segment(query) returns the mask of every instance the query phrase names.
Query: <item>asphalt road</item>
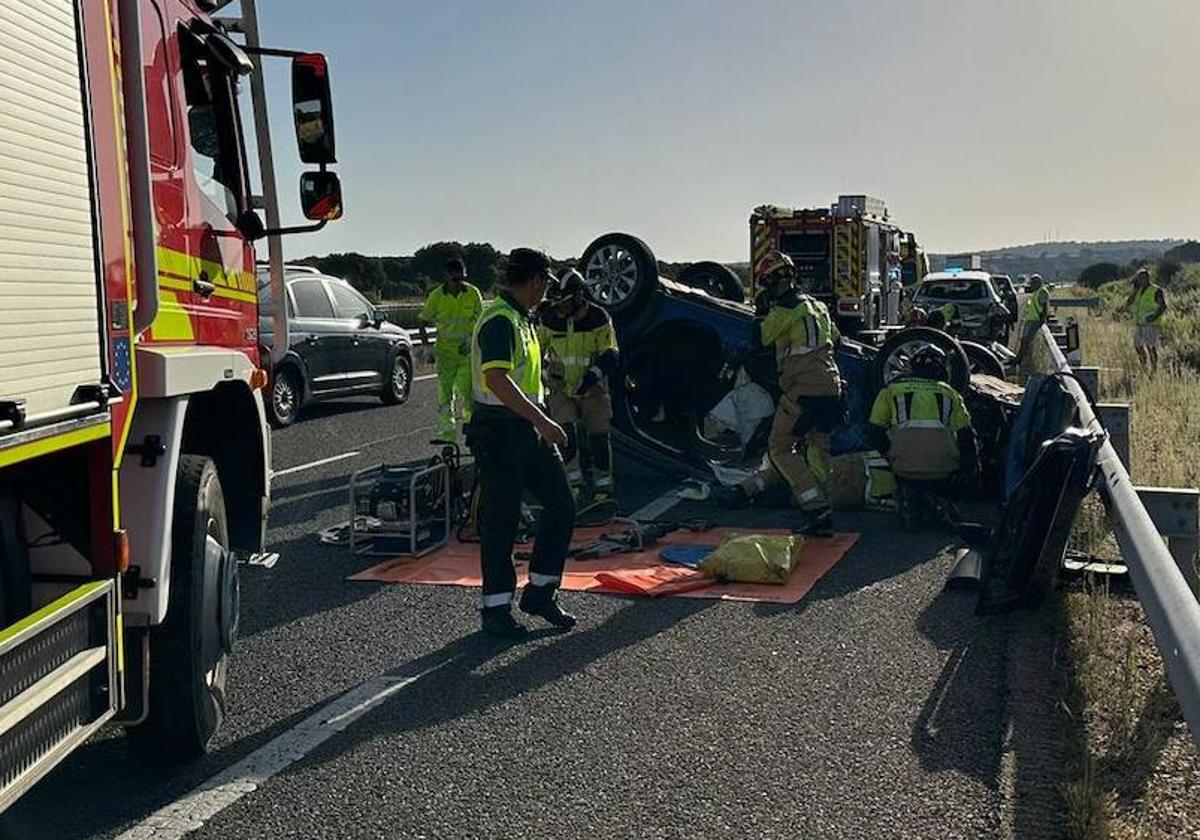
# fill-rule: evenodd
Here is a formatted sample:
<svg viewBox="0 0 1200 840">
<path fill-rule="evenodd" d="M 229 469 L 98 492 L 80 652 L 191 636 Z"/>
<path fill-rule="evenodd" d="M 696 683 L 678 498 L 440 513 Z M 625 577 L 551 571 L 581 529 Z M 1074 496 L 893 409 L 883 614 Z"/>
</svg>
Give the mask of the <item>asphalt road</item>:
<svg viewBox="0 0 1200 840">
<path fill-rule="evenodd" d="M 843 516 L 838 528 L 863 532 L 857 548 L 794 607 L 572 594 L 561 596 L 582 621 L 573 634 L 543 634 L 511 647 L 477 636 L 477 590 L 350 583 L 344 578 L 370 563 L 318 542 L 313 532 L 343 519 L 349 471 L 381 461 L 410 459 L 427 453 L 434 384 L 425 380 L 407 406 L 386 408 L 367 402 L 323 406 L 274 438 L 274 466 L 280 471 L 352 451 L 361 454 L 283 475 L 276 480 L 269 543 L 282 557 L 274 568 L 243 567 L 241 634 L 230 677 L 230 715 L 210 756 L 187 767 L 153 766 L 132 759 L 119 732 L 108 733 L 79 751 L 4 816 L 0 836 L 20 838 L 108 838 L 134 827 L 145 837 L 163 837 L 142 821 L 363 683 L 388 686 L 384 696 L 317 747 L 194 827 L 194 838 L 575 837 L 983 838 L 1004 836 L 1007 660 L 1011 634 L 1007 622 L 975 618 L 970 595 L 941 592 L 951 560 L 948 535 L 902 535 L 889 515 Z M 670 488 L 666 479 L 619 461 L 625 507 L 632 510 Z M 779 515 L 754 514 L 736 520 L 746 524 L 777 524 Z"/>
</svg>

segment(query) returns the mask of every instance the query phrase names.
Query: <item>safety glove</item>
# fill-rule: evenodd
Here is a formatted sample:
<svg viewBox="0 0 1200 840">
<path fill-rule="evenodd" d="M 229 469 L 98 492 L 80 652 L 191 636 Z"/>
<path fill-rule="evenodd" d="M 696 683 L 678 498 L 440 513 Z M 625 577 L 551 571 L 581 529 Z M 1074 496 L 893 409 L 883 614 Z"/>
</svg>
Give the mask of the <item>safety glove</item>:
<svg viewBox="0 0 1200 840">
<path fill-rule="evenodd" d="M 575 396 L 582 396 L 602 380 L 603 372 L 593 364 L 585 373 L 578 387 L 575 392 Z"/>
</svg>

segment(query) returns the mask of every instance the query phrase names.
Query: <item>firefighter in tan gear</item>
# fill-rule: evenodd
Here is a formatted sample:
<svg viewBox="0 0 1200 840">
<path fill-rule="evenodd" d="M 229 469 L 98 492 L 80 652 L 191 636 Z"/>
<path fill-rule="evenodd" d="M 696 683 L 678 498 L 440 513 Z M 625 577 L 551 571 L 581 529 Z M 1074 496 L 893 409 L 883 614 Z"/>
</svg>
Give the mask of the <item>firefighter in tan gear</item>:
<svg viewBox="0 0 1200 840">
<path fill-rule="evenodd" d="M 947 383 L 948 357 L 939 347 L 928 345 L 915 352 L 911 364 L 911 375 L 894 380 L 881 389 L 872 407 L 867 428 L 867 440 L 874 448 L 886 455 L 896 478 L 899 512 L 903 525 L 910 529 L 937 522 L 954 523 L 958 516 L 948 499 L 955 491 L 954 482 L 967 487 L 978 484 L 978 462 L 977 441 L 963 397 Z"/>
<path fill-rule="evenodd" d="M 805 519 L 798 531 L 815 536 L 832 535 L 832 517 L 827 491 L 830 463 L 830 437 L 833 430 L 845 421 L 840 376 L 833 355 L 833 346 L 841 338 L 825 305 L 795 288 L 795 266 L 790 257 L 774 249 L 762 258 L 754 270 L 763 290 L 763 302 L 769 307 L 765 318 L 753 322 L 757 343 L 775 349 L 781 394 L 768 441 L 768 460 L 773 469 L 785 479 Z M 726 503 L 737 504 L 739 494 L 743 501 L 763 491 L 770 477 L 759 474 L 748 479 Z"/>
<path fill-rule="evenodd" d="M 568 479 L 582 512 L 590 506 L 609 503 L 613 498 L 613 466 L 610 433 L 612 407 L 607 378 L 616 371 L 618 360 L 618 348 L 614 328 L 607 312 L 585 299 L 583 277 L 571 268 L 563 274 L 557 291 L 541 310 L 538 332 L 544 358 L 543 367 L 548 393 L 547 404 L 551 417 L 565 429 L 568 439 L 565 453 Z"/>
</svg>

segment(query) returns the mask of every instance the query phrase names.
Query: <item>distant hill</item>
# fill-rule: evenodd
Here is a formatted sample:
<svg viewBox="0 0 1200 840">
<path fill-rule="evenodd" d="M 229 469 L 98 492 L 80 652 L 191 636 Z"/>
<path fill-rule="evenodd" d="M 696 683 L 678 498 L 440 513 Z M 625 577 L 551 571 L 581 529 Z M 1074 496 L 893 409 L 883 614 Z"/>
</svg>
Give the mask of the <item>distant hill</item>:
<svg viewBox="0 0 1200 840">
<path fill-rule="evenodd" d="M 1182 244 L 1184 240 L 1172 239 L 1156 240 L 1133 240 L 1082 242 L 1073 241 L 1040 243 L 1005 247 L 991 250 L 950 254 L 929 254 L 931 270 L 945 269 L 948 259 L 965 257 L 971 253 L 980 255 L 985 270 L 1013 275 L 1038 273 L 1050 281 L 1063 281 L 1075 278 L 1087 266 L 1103 262 L 1125 265 L 1139 261 L 1158 261 L 1168 251 Z"/>
</svg>

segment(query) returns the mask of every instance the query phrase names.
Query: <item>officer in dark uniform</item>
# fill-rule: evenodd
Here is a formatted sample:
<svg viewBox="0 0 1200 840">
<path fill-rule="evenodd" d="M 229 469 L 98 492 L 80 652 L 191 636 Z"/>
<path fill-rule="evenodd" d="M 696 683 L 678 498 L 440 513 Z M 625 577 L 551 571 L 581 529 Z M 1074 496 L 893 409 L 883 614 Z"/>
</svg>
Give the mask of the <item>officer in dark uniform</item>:
<svg viewBox="0 0 1200 840">
<path fill-rule="evenodd" d="M 564 429 L 546 414 L 541 371 L 541 350 L 531 313 L 542 302 L 548 285 L 554 281 L 548 256 L 539 251 L 518 247 L 508 257 L 504 283 L 496 298 L 486 304 L 475 326 L 471 347 L 474 408 L 467 439 L 478 467 L 480 548 L 483 585 L 482 629 L 485 633 L 510 638 L 523 636 L 528 630 L 511 615 L 517 580 L 511 556 L 519 525 L 521 497 L 528 490 L 543 506 L 530 566 L 529 581 L 518 603 L 523 612 L 540 617 L 559 628 L 570 629 L 577 620 L 560 608 L 555 599 L 573 530 L 575 505 L 559 450 L 567 441 Z"/>
</svg>

